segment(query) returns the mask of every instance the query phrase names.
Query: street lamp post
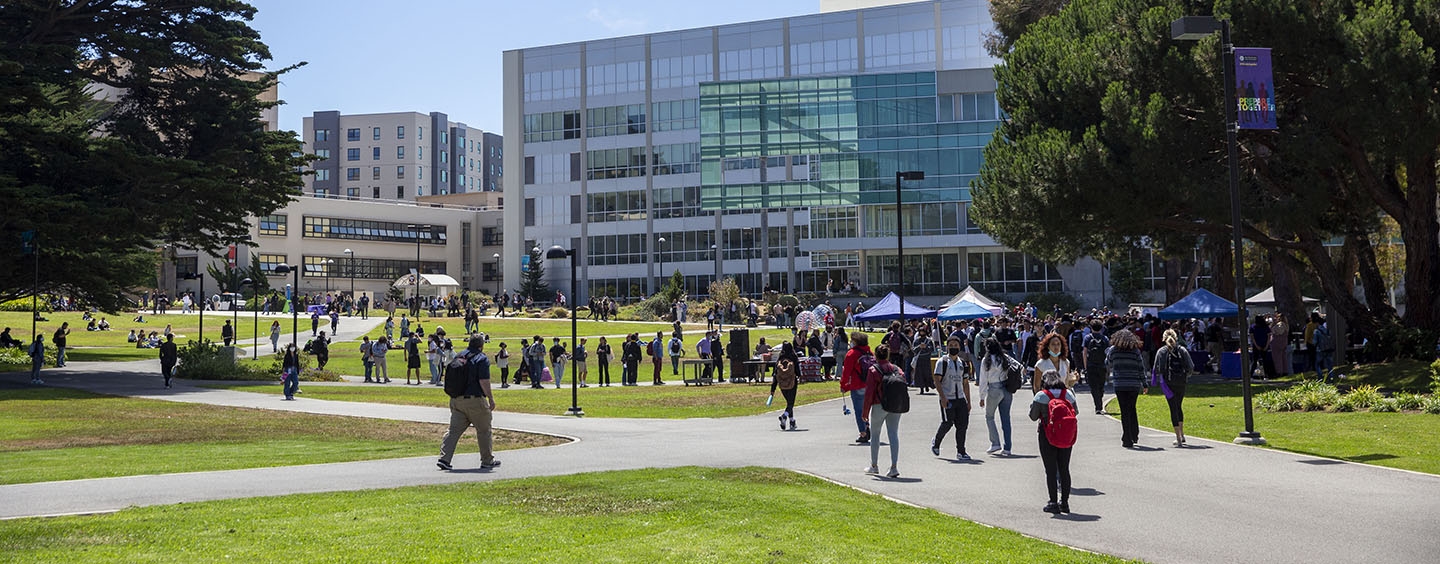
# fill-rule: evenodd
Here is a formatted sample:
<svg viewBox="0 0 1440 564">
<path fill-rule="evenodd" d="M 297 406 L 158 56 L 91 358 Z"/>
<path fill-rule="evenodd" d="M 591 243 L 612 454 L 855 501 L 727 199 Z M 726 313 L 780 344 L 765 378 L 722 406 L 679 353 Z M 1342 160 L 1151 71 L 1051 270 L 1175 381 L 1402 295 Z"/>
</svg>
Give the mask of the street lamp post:
<svg viewBox="0 0 1440 564">
<path fill-rule="evenodd" d="M 896 217 L 897 225 L 897 272 L 898 288 L 897 297 L 899 297 L 899 321 L 903 329 L 905 323 L 904 296 L 905 273 L 903 245 L 903 219 L 901 185 L 903 180 L 919 181 L 925 179 L 925 173 L 921 171 L 897 171 L 895 184 L 896 196 L 895 200 L 897 209 Z"/>
<path fill-rule="evenodd" d="M 407 228 L 413 231 L 415 235 L 416 245 L 416 267 L 414 279 L 414 294 L 411 309 L 411 313 L 412 317 L 418 318 L 420 314 L 420 303 L 419 296 L 420 276 L 422 271 L 421 256 L 421 240 L 419 230 L 424 229 L 428 235 L 433 226 L 428 224 L 408 224 Z"/>
<path fill-rule="evenodd" d="M 746 235 L 744 248 L 747 262 L 747 285 L 750 289 L 746 293 L 747 297 L 753 293 L 754 284 L 753 275 L 753 228 L 749 227 L 744 227 L 743 231 Z"/>
<path fill-rule="evenodd" d="M 557 245 L 548 249 L 545 256 L 549 260 L 556 260 L 568 257 L 570 261 L 570 287 L 571 293 L 569 302 L 570 318 L 572 323 L 571 348 L 572 357 L 571 361 L 572 397 L 572 406 L 567 410 L 567 414 L 579 417 L 585 415 L 578 405 L 578 362 L 574 357 L 577 345 L 577 325 L 575 296 L 577 280 L 577 262 L 574 249 L 566 249 Z"/>
<path fill-rule="evenodd" d="M 259 303 L 258 292 L 254 290 L 258 284 L 258 281 L 247 278 L 242 281 L 242 285 L 249 285 L 254 295 L 252 304 L 254 321 L 252 327 L 252 360 L 258 360 L 258 323 Z"/>
<path fill-rule="evenodd" d="M 353 316 L 354 309 L 358 299 L 355 294 L 354 283 L 355 276 L 354 273 L 354 252 L 348 248 L 343 251 L 347 256 L 347 264 L 350 281 L 350 295 L 351 305 L 347 312 L 347 317 Z"/>
<path fill-rule="evenodd" d="M 199 297 L 203 300 L 204 292 L 204 273 L 188 273 L 183 276 L 183 279 L 190 280 L 199 280 Z M 204 305 L 193 299 L 192 303 L 199 307 L 199 326 L 198 333 L 200 342 L 204 343 L 203 328 Z"/>
<path fill-rule="evenodd" d="M 659 237 L 657 243 L 657 250 L 656 254 L 659 262 L 659 278 L 661 282 L 660 288 L 662 291 L 667 277 L 664 271 L 664 258 L 663 251 L 661 251 L 659 247 L 664 245 L 667 241 L 665 237 Z"/>
<path fill-rule="evenodd" d="M 322 261 L 324 271 L 326 280 L 326 288 L 327 298 L 331 291 L 331 284 L 332 268 L 335 263 L 333 259 L 328 258 Z"/>
<path fill-rule="evenodd" d="M 290 305 L 292 312 L 292 346 L 298 350 L 298 310 L 295 306 L 295 296 L 298 292 L 299 288 L 298 282 L 300 271 L 298 267 L 291 266 L 285 263 L 280 263 L 274 267 L 274 272 L 281 275 L 292 274 L 294 280 L 293 285 L 294 291 L 291 296 Z"/>
<path fill-rule="evenodd" d="M 501 281 L 499 275 L 500 259 L 501 255 L 495 252 L 492 256 L 495 262 L 496 267 L 495 269 L 497 276 L 495 282 L 495 291 L 492 297 L 492 301 L 495 301 L 498 305 L 498 297 L 500 293 L 500 287 Z"/>
<path fill-rule="evenodd" d="M 1233 260 L 1235 272 L 1235 301 L 1239 318 L 1240 360 L 1245 428 L 1233 442 L 1241 444 L 1262 445 L 1267 443 L 1254 428 L 1251 376 L 1248 348 L 1248 314 L 1244 297 L 1244 274 L 1239 183 L 1237 130 L 1238 126 L 1235 84 L 1235 63 L 1230 22 L 1210 16 L 1186 16 L 1174 20 L 1171 25 L 1172 40 L 1197 41 L 1220 31 L 1224 56 L 1222 89 L 1225 93 L 1225 124 L 1228 155 L 1228 168 L 1233 246 Z"/>
</svg>

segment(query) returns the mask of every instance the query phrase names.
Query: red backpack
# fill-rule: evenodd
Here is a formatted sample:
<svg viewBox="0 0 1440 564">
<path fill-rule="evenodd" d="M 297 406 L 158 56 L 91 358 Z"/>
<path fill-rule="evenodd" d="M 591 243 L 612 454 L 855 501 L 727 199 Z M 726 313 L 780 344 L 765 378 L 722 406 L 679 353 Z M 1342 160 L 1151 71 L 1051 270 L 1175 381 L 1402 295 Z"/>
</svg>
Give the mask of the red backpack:
<svg viewBox="0 0 1440 564">
<path fill-rule="evenodd" d="M 1075 407 L 1062 395 L 1055 398 L 1048 389 L 1042 391 L 1048 397 L 1047 412 L 1048 417 L 1043 424 L 1043 429 L 1048 443 L 1057 448 L 1070 448 L 1076 443 L 1078 428 Z"/>
</svg>

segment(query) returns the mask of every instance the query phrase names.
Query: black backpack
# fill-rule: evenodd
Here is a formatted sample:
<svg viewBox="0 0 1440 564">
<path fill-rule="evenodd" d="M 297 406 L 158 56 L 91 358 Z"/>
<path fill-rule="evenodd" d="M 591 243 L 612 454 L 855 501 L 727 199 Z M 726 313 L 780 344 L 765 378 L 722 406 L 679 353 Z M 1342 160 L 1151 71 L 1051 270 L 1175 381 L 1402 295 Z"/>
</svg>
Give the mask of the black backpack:
<svg viewBox="0 0 1440 564">
<path fill-rule="evenodd" d="M 1087 366 L 1100 368 L 1104 368 L 1105 358 L 1105 352 L 1108 347 L 1108 341 L 1097 335 L 1092 334 L 1087 340 L 1085 344 L 1085 348 L 1087 352 Z"/>
<path fill-rule="evenodd" d="M 1006 364 L 1006 374 L 1005 389 L 1012 394 L 1018 391 L 1023 386 L 1023 375 L 1025 368 L 1023 364 L 1009 355 L 1004 353 L 1003 359 Z"/>
<path fill-rule="evenodd" d="M 898 369 L 882 373 L 879 389 L 880 393 L 880 404 L 884 410 L 890 413 L 907 413 L 909 409 L 908 385 Z M 874 370 L 879 371 L 878 365 Z"/>
<path fill-rule="evenodd" d="M 1188 372 L 1185 361 L 1181 355 L 1183 354 L 1188 355 L 1188 351 L 1177 347 L 1167 349 L 1167 382 L 1184 382 L 1188 374 Z M 1181 349 L 1177 354 L 1176 349 Z"/>
<path fill-rule="evenodd" d="M 478 384 L 480 372 L 488 363 L 488 359 L 477 361 L 478 354 L 465 353 L 460 358 L 464 358 L 464 362 L 457 365 L 446 366 L 444 378 L 444 391 L 450 398 L 457 398 L 464 395 L 468 384 L 473 378 Z M 482 395 L 484 388 L 480 388 Z"/>
</svg>

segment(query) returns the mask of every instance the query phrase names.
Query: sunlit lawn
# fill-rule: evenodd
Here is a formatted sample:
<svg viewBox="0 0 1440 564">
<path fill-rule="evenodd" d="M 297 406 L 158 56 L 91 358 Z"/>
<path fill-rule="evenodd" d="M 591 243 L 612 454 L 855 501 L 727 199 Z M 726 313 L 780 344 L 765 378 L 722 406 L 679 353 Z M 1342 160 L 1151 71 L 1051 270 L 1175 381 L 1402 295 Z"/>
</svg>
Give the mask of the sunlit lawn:
<svg viewBox="0 0 1440 564">
<path fill-rule="evenodd" d="M 120 361 L 156 358 L 158 354 L 155 349 L 137 349 L 133 343 L 126 342 L 130 330 L 149 332 L 154 331 L 162 335 L 167 324 L 171 326 L 179 343 L 199 338 L 200 317 L 196 314 L 144 315 L 145 323 L 134 322 L 134 313 L 111 315 L 100 313 L 95 316 L 107 318 L 112 326 L 112 331 L 87 331 L 81 312 L 54 312 L 41 314 L 48 320 L 38 323 L 38 329 L 45 337 L 47 346 L 53 346 L 53 333 L 65 322 L 69 322 L 70 333 L 67 339 L 67 361 Z M 254 325 L 254 313 L 241 312 L 233 318 L 230 312 L 206 312 L 204 321 L 205 337 L 220 343 L 222 327 L 226 321 L 234 321 L 237 328 L 237 338 L 249 341 Z M 27 312 L 0 312 L 0 326 L 10 327 L 12 336 L 27 343 L 31 341 L 31 314 Z M 270 322 L 282 316 L 260 317 L 259 335 L 262 340 L 268 340 Z M 289 334 L 290 325 L 288 319 L 281 324 L 283 333 Z"/>
</svg>

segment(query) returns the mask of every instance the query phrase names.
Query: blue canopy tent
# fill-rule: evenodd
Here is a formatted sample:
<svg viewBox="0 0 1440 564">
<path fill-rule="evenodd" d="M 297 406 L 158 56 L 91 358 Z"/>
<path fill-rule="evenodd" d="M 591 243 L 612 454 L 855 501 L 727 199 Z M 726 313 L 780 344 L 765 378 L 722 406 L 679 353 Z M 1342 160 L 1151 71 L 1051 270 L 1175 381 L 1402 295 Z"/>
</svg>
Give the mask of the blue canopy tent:
<svg viewBox="0 0 1440 564">
<path fill-rule="evenodd" d="M 887 321 L 899 319 L 901 299 L 895 293 L 891 292 L 870 308 L 863 312 L 854 315 L 853 319 L 862 322 Z M 935 311 L 912 304 L 907 301 L 904 305 L 906 319 L 934 318 L 938 314 Z"/>
<path fill-rule="evenodd" d="M 956 320 L 966 320 L 990 317 L 994 315 L 990 310 L 979 304 L 969 301 L 962 300 L 941 311 L 937 315 L 938 319 L 943 321 Z"/>
<path fill-rule="evenodd" d="M 1192 318 L 1233 317 L 1238 315 L 1238 308 L 1236 304 L 1204 289 L 1198 289 L 1180 300 L 1158 312 L 1158 317 L 1163 320 L 1188 319 Z"/>
</svg>

